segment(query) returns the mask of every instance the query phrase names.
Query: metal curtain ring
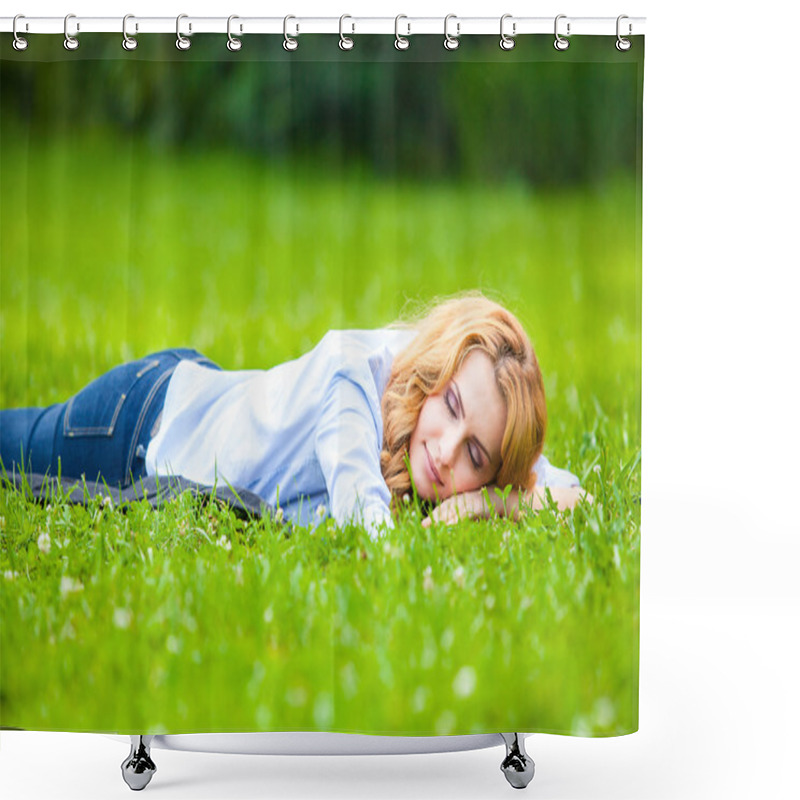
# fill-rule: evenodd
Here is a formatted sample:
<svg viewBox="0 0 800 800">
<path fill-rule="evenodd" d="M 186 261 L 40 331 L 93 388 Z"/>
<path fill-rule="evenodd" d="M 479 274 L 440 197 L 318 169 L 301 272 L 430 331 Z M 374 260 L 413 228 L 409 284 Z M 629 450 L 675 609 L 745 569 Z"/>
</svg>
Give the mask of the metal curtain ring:
<svg viewBox="0 0 800 800">
<path fill-rule="evenodd" d="M 134 15 L 128 14 L 123 17 L 122 28 L 123 39 L 122 42 L 122 47 L 127 51 L 132 51 L 138 46 L 138 42 L 135 38 L 131 37 L 127 34 L 127 23 L 128 19 L 134 19 Z M 138 25 L 136 27 L 138 31 Z"/>
<path fill-rule="evenodd" d="M 17 20 L 25 18 L 24 15 L 18 14 L 13 19 L 12 27 L 13 37 L 13 42 L 12 44 L 15 50 L 20 51 L 27 49 L 28 45 L 28 41 L 24 38 L 18 35 L 17 30 Z"/>
<path fill-rule="evenodd" d="M 500 24 L 500 42 L 499 42 L 501 49 L 507 51 L 513 49 L 515 45 L 515 41 L 512 37 L 516 35 L 516 24 L 512 22 L 512 36 L 506 35 L 504 31 L 504 23 L 507 18 L 512 18 L 512 14 L 505 14 L 501 17 Z"/>
<path fill-rule="evenodd" d="M 191 45 L 191 40 L 181 34 L 180 27 L 181 19 L 188 18 L 188 14 L 179 14 L 176 19 L 176 45 L 177 49 L 184 51 L 189 49 Z M 191 22 L 189 28 L 191 33 Z"/>
<path fill-rule="evenodd" d="M 230 52 L 234 52 L 240 50 L 242 46 L 242 40 L 233 36 L 231 30 L 231 24 L 234 19 L 239 19 L 239 17 L 235 15 L 231 15 L 228 19 L 227 26 L 227 32 L 228 40 L 226 45 Z M 240 27 L 240 33 L 241 31 L 241 25 Z"/>
<path fill-rule="evenodd" d="M 620 31 L 620 22 L 624 19 L 629 19 L 628 15 L 621 15 L 617 18 L 616 29 L 617 40 L 615 44 L 616 48 L 620 51 L 626 51 L 630 49 L 632 44 L 630 40 L 621 36 Z M 628 25 L 628 35 L 630 35 L 632 31 L 632 27 L 630 23 Z"/>
<path fill-rule="evenodd" d="M 460 24 L 457 20 L 456 27 L 456 36 L 451 36 L 448 31 L 448 23 L 450 19 L 457 19 L 457 15 L 453 14 L 449 14 L 445 17 L 444 24 L 444 48 L 451 51 L 457 49 L 460 43 L 458 38 L 460 31 Z"/>
<path fill-rule="evenodd" d="M 568 18 L 564 14 L 560 14 L 555 17 L 554 30 L 555 39 L 554 44 L 555 49 L 561 51 L 567 50 L 570 44 L 569 40 L 560 36 L 558 30 L 559 20 Z M 567 26 L 567 36 L 570 36 L 570 24 L 568 21 Z"/>
<path fill-rule="evenodd" d="M 79 45 L 78 39 L 70 35 L 68 31 L 68 23 L 70 18 L 76 18 L 76 14 L 66 14 L 64 21 L 64 41 L 63 45 L 65 49 L 73 51 L 77 49 Z M 76 24 L 76 31 L 79 31 L 79 24 Z"/>
<path fill-rule="evenodd" d="M 345 14 L 340 17 L 339 24 L 339 48 L 346 51 L 352 49 L 354 46 L 354 41 L 351 37 L 344 36 L 343 29 L 343 24 L 345 19 L 352 19 L 351 15 Z M 353 33 L 355 31 L 355 27 L 354 23 L 351 23 Z"/>
<path fill-rule="evenodd" d="M 289 36 L 287 27 L 289 19 L 297 19 L 291 15 L 287 15 L 284 19 L 283 31 L 284 35 L 284 39 L 283 46 L 285 50 L 290 51 L 296 50 L 298 46 L 298 42 L 296 38 Z M 299 34 L 299 26 L 297 30 Z"/>
<path fill-rule="evenodd" d="M 407 50 L 410 45 L 409 39 L 404 37 L 399 34 L 399 23 L 400 19 L 408 19 L 406 15 L 400 14 L 395 19 L 395 41 L 394 45 L 397 50 Z M 410 36 L 410 23 L 407 23 L 407 36 Z"/>
</svg>

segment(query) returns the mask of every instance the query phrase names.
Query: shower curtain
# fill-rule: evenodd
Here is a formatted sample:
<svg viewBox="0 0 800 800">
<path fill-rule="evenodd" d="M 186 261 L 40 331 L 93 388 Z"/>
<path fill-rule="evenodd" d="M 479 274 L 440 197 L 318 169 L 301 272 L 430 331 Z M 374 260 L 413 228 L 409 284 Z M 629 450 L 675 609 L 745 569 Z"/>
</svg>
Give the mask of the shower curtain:
<svg viewBox="0 0 800 800">
<path fill-rule="evenodd" d="M 340 49 L 334 36 L 306 36 L 292 52 L 275 36 L 248 36 L 239 50 L 227 50 L 224 36 L 194 36 L 190 49 L 179 51 L 173 35 L 144 35 L 135 51 L 120 48 L 120 35 L 84 34 L 77 50 L 67 51 L 58 36 L 33 37 L 27 51 L 1 50 L 0 409 L 59 404 L 114 366 L 169 348 L 193 348 L 225 370 L 266 370 L 310 352 L 330 330 L 377 330 L 447 297 L 478 291 L 514 312 L 531 338 L 544 377 L 548 422 L 544 451 L 552 476 L 572 474 L 591 497 L 564 511 L 551 502 L 536 513 L 422 526 L 427 510 L 411 495 L 398 505 L 394 526 L 375 538 L 360 525 L 338 525 L 315 498 L 297 520 L 269 505 L 246 512 L 215 494 L 244 495 L 235 485 L 123 503 L 119 493 L 52 480 L 37 491 L 5 470 L 0 495 L 0 726 L 38 730 L 121 732 L 329 731 L 417 736 L 522 731 L 609 737 L 638 728 L 641 327 L 641 136 L 643 40 L 621 53 L 612 37 L 574 37 L 568 50 L 554 49 L 552 36 L 521 36 L 513 50 L 501 50 L 495 36 L 470 36 L 452 51 L 436 36 L 415 37 L 404 51 L 388 36 L 357 36 L 351 50 Z"/>
</svg>

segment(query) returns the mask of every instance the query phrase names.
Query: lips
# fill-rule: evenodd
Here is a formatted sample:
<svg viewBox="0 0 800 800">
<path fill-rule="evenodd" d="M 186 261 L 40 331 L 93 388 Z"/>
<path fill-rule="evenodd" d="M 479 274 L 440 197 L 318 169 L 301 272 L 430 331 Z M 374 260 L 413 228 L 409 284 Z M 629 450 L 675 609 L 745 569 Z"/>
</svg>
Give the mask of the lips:
<svg viewBox="0 0 800 800">
<path fill-rule="evenodd" d="M 443 485 L 441 477 L 434 465 L 432 459 L 428 450 L 427 451 L 427 446 L 424 446 L 428 462 L 429 469 L 432 477 L 437 484 Z"/>
</svg>

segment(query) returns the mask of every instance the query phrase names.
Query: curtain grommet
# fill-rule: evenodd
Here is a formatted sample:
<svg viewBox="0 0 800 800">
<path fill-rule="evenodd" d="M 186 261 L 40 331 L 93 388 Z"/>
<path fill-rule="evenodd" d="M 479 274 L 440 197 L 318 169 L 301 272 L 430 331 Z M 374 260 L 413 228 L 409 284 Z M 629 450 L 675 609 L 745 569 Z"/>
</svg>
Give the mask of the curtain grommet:
<svg viewBox="0 0 800 800">
<path fill-rule="evenodd" d="M 448 31 L 448 24 L 450 19 L 457 19 L 457 15 L 453 14 L 449 14 L 445 17 L 444 24 L 444 40 L 443 45 L 447 50 L 452 51 L 458 49 L 460 42 L 458 37 L 460 34 L 460 23 L 456 21 L 456 35 L 454 36 L 450 35 Z"/>
<path fill-rule="evenodd" d="M 623 19 L 629 19 L 628 15 L 621 15 L 617 18 L 616 27 L 616 32 L 617 40 L 615 45 L 619 52 L 625 52 L 631 49 L 632 43 L 629 39 L 622 36 L 620 32 L 620 24 Z M 632 27 L 630 23 L 628 25 L 628 35 L 630 36 L 632 31 Z"/>
<path fill-rule="evenodd" d="M 410 36 L 410 23 L 407 23 L 407 32 L 405 37 L 399 34 L 399 23 L 400 19 L 408 19 L 406 15 L 402 14 L 395 17 L 395 40 L 394 45 L 397 50 L 404 51 L 410 47 L 410 40 L 406 37 Z"/>
<path fill-rule="evenodd" d="M 137 39 L 128 35 L 127 30 L 127 21 L 130 19 L 135 19 L 134 15 L 130 14 L 126 14 L 123 18 L 122 27 L 122 33 L 123 37 L 121 45 L 127 51 L 131 51 L 136 49 L 138 45 Z"/>
<path fill-rule="evenodd" d="M 23 37 L 19 36 L 17 29 L 17 23 L 19 19 L 25 19 L 24 15 L 19 14 L 14 16 L 12 25 L 13 39 L 12 45 L 14 49 L 21 52 L 27 49 L 29 42 Z"/>
<path fill-rule="evenodd" d="M 341 50 L 346 51 L 352 50 L 354 46 L 354 40 L 350 37 L 344 35 L 343 30 L 344 19 L 352 19 L 351 15 L 345 14 L 340 17 L 339 24 L 339 40 L 338 44 Z M 355 33 L 355 25 L 351 24 L 352 29 L 351 33 Z"/>
<path fill-rule="evenodd" d="M 240 38 L 234 36 L 231 31 L 231 25 L 232 21 L 240 18 L 236 15 L 232 15 L 228 17 L 227 28 L 227 34 L 228 40 L 226 44 L 229 51 L 236 52 L 242 48 L 242 42 Z M 241 25 L 240 27 L 240 33 L 241 31 Z"/>
<path fill-rule="evenodd" d="M 191 46 L 191 40 L 181 34 L 180 27 L 181 19 L 188 18 L 188 14 L 179 14 L 176 19 L 176 48 L 182 51 L 188 50 Z M 191 23 L 189 29 L 191 33 Z"/>
<path fill-rule="evenodd" d="M 292 15 L 287 15 L 284 19 L 283 32 L 284 36 L 283 47 L 286 51 L 295 51 L 298 47 L 298 39 L 289 35 L 288 30 L 288 24 L 289 20 L 296 19 L 296 17 Z M 297 30 L 299 34 L 299 26 Z"/>
<path fill-rule="evenodd" d="M 67 14 L 64 19 L 64 41 L 63 45 L 66 50 L 73 51 L 79 47 L 79 42 L 76 36 L 70 36 L 68 29 L 68 23 L 71 18 L 76 18 L 76 14 Z M 76 22 L 76 34 L 79 30 L 79 24 Z"/>
<path fill-rule="evenodd" d="M 500 40 L 499 45 L 502 50 L 509 51 L 513 49 L 516 43 L 514 37 L 516 34 L 516 26 L 514 22 L 512 22 L 512 32 L 511 37 L 504 32 L 504 24 L 506 19 L 512 18 L 512 14 L 503 14 L 500 20 Z"/>
<path fill-rule="evenodd" d="M 554 48 L 559 51 L 564 51 L 568 49 L 570 45 L 570 43 L 568 39 L 561 36 L 558 30 L 559 20 L 568 18 L 565 14 L 560 14 L 555 17 L 554 26 L 554 34 L 555 38 L 554 43 Z M 570 23 L 567 21 L 567 36 L 570 36 Z"/>
</svg>

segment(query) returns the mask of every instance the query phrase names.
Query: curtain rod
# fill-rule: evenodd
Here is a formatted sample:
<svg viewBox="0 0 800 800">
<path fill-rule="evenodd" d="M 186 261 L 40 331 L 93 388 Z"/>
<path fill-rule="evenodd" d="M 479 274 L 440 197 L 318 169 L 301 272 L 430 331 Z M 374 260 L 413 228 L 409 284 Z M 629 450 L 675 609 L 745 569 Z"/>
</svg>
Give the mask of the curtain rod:
<svg viewBox="0 0 800 800">
<path fill-rule="evenodd" d="M 453 38 L 464 35 L 495 34 L 510 38 L 518 35 L 547 34 L 563 37 L 578 35 L 634 36 L 644 34 L 645 17 L 596 18 L 561 15 L 557 17 L 517 17 L 507 14 L 502 17 L 460 17 L 451 14 L 446 17 L 356 17 L 348 15 L 341 17 L 303 17 L 290 15 L 286 17 L 200 17 L 188 15 L 177 17 L 139 17 L 127 15 L 124 22 L 122 17 L 88 17 L 70 14 L 65 17 L 0 17 L 0 32 L 18 34 L 58 34 L 76 37 L 85 33 L 119 33 L 131 37 L 141 34 L 178 33 L 182 36 L 210 33 L 241 35 L 252 34 L 275 34 L 296 37 L 306 34 L 333 34 L 344 36 L 367 34 L 384 34 L 405 37 L 420 35 L 447 35 Z"/>
</svg>

